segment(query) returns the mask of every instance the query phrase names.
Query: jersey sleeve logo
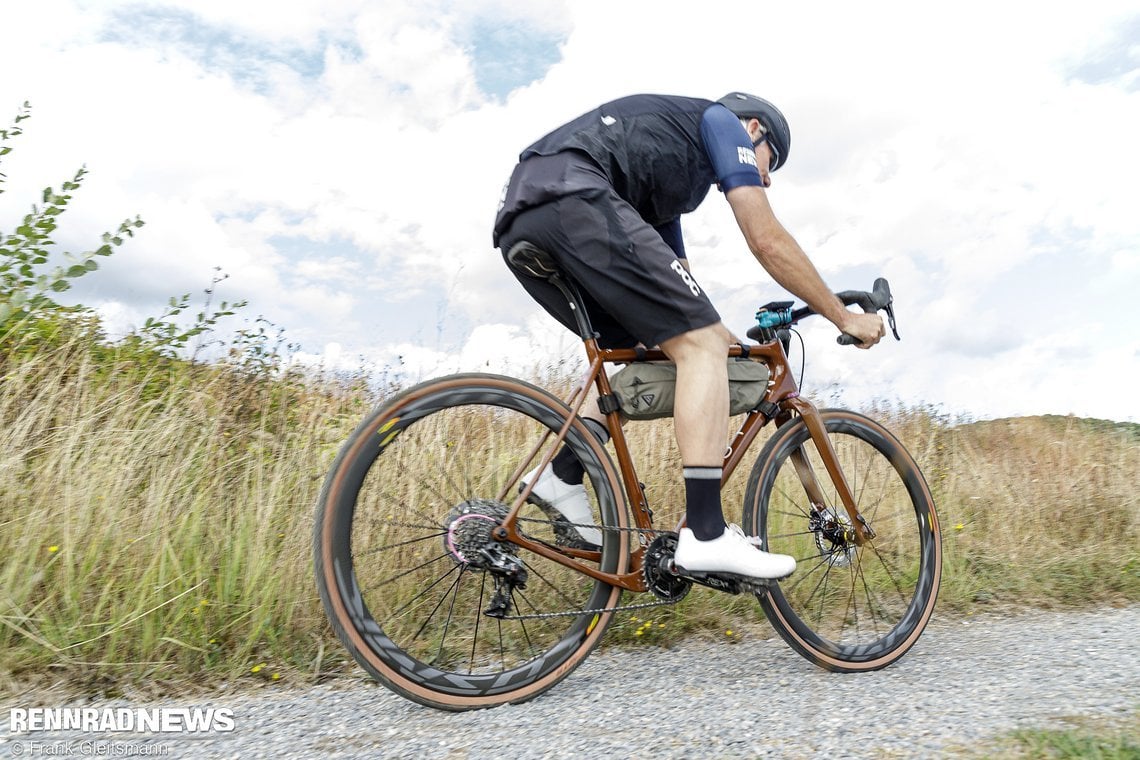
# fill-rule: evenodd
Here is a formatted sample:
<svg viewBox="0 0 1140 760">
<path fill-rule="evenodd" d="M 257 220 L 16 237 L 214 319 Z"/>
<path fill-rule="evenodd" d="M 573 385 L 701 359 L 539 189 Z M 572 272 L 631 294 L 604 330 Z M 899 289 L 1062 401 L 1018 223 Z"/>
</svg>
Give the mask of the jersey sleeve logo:
<svg viewBox="0 0 1140 760">
<path fill-rule="evenodd" d="M 759 168 L 758 167 L 754 150 L 739 145 L 737 148 L 739 163 Z"/>
</svg>

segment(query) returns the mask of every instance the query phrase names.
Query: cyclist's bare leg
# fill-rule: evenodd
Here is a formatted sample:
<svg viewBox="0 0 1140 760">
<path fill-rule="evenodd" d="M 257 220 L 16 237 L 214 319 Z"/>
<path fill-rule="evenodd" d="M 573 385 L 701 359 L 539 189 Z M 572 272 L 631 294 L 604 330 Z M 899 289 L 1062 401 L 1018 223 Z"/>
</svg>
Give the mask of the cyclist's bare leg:
<svg viewBox="0 0 1140 760">
<path fill-rule="evenodd" d="M 732 337 L 728 330 L 719 323 L 687 332 L 663 342 L 660 346 L 678 367 L 674 407 L 674 426 L 684 472 L 686 495 L 686 522 L 697 538 L 703 541 L 712 540 L 722 535 L 725 526 L 720 497 L 720 482 L 729 408 L 728 380 L 725 357 Z"/>
<path fill-rule="evenodd" d="M 721 322 L 685 333 L 662 343 L 661 347 L 677 365 L 677 382 L 674 409 L 675 432 L 683 463 L 686 494 L 686 527 L 681 531 L 675 552 L 676 565 L 689 573 L 724 573 L 756 579 L 782 578 L 794 571 L 795 561 L 791 556 L 764 553 L 738 529 L 727 529 L 720 500 L 720 484 L 729 410 L 729 400 L 726 355 L 733 337 Z"/>
<path fill-rule="evenodd" d="M 687 467 L 720 467 L 723 460 L 729 405 L 726 354 L 733 337 L 721 322 L 707 327 L 696 329 L 662 342 L 661 349 L 677 364 L 677 377 L 674 416 L 675 432 L 683 465 Z"/>
</svg>

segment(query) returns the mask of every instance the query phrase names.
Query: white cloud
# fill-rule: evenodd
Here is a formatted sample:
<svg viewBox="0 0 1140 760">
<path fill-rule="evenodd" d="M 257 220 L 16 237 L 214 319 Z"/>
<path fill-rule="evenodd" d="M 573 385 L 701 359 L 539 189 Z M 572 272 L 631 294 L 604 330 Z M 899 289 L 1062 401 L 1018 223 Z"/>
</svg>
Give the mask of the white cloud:
<svg viewBox="0 0 1140 760">
<path fill-rule="evenodd" d="M 769 194 L 778 213 L 835 288 L 866 287 L 880 273 L 892 279 L 905 341 L 867 353 L 838 348 L 825 324 L 806 329 L 815 387 L 841 382 L 855 398 L 895 395 L 987 415 L 1049 411 L 1140 418 L 1129 392 L 1140 372 L 1135 339 L 1140 231 L 1130 173 L 1140 162 L 1140 90 L 1124 30 L 1136 28 L 1132 2 L 1087 2 L 1079 12 L 1027 3 L 866 3 L 790 4 L 742 13 L 738 4 L 661 2 L 650 15 L 634 4 L 301 0 L 267 12 L 255 4 L 192 0 L 157 5 L 43 0 L 7 16 L 0 66 L 21 75 L 0 80 L 0 119 L 31 99 L 35 115 L 2 169 L 11 177 L 0 200 L 0 226 L 21 215 L 44 185 L 61 181 L 86 162 L 92 173 L 61 228 L 61 245 L 83 248 L 124 218 L 139 212 L 149 225 L 78 292 L 123 325 L 170 296 L 203 288 L 217 265 L 232 275 L 221 288 L 303 339 L 309 352 L 334 342 L 342 347 L 328 362 L 404 360 L 418 374 L 537 358 L 546 345 L 575 356 L 574 338 L 537 311 L 490 248 L 489 229 L 500 190 L 520 149 L 557 124 L 610 98 L 640 90 L 713 96 L 735 89 L 755 90 L 781 105 L 794 126 L 793 156 Z M 758 303 L 782 296 L 751 258 L 715 189 L 702 209 L 683 222 L 694 269 L 732 327 L 742 332 Z M 488 19 L 564 40 L 552 66 L 502 99 L 480 90 L 472 35 Z M 158 14 L 185 29 L 183 37 L 128 23 L 138 13 Z M 228 54 L 212 58 L 202 52 L 211 33 L 230 42 Z M 296 49 L 309 63 L 292 68 L 278 53 Z M 1104 390 L 1073 395 L 1074 377 Z"/>
</svg>

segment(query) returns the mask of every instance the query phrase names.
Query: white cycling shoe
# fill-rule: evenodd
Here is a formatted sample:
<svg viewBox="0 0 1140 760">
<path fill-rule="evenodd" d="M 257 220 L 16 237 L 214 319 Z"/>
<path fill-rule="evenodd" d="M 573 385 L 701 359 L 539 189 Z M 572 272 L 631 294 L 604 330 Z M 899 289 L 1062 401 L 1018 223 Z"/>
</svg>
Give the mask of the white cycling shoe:
<svg viewBox="0 0 1140 760">
<path fill-rule="evenodd" d="M 796 568 L 796 560 L 791 556 L 765 552 L 759 548 L 760 539 L 746 536 L 737 525 L 729 525 L 720 537 L 707 541 L 699 541 L 688 527 L 680 531 L 674 561 L 678 568 L 686 572 L 720 573 L 759 579 L 779 579 L 789 576 Z"/>
<path fill-rule="evenodd" d="M 534 486 L 527 501 L 537 506 L 552 520 L 555 537 L 560 546 L 589 551 L 601 551 L 602 531 L 595 527 L 581 527 L 596 525 L 586 492 L 583 484 L 568 484 L 556 476 L 551 467 L 546 468 Z M 534 478 L 534 469 L 521 478 L 520 490 Z"/>
</svg>

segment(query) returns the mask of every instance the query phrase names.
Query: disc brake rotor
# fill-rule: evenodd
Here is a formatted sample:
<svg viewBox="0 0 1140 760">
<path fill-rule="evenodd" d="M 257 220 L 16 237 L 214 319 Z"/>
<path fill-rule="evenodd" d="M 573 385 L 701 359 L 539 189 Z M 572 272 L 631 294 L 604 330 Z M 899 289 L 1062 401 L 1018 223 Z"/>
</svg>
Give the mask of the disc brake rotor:
<svg viewBox="0 0 1140 760">
<path fill-rule="evenodd" d="M 812 514 L 808 525 L 814 535 L 814 539 L 822 557 L 833 567 L 845 567 L 851 565 L 855 558 L 856 552 L 855 536 L 851 521 L 847 515 L 830 508 L 822 508 Z"/>
</svg>

